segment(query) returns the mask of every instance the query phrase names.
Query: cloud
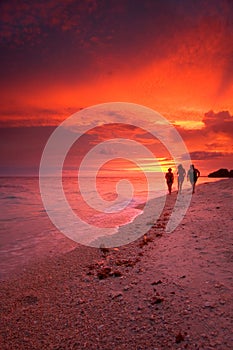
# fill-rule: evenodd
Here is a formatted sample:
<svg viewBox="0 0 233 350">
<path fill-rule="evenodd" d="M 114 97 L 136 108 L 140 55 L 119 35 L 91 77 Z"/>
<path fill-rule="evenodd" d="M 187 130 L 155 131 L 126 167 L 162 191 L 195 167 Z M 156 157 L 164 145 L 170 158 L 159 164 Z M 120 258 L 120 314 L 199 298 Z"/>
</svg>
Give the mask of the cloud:
<svg viewBox="0 0 233 350">
<path fill-rule="evenodd" d="M 224 159 L 233 160 L 233 146 L 232 142 L 233 134 L 233 117 L 229 111 L 220 111 L 218 112 L 210 111 L 204 114 L 203 121 L 204 126 L 200 129 L 189 130 L 179 127 L 177 128 L 183 139 L 189 151 L 191 159 L 196 160 L 208 160 L 209 162 L 212 160 L 221 163 L 221 158 L 224 163 Z"/>
<path fill-rule="evenodd" d="M 82 108 L 76 108 L 72 107 L 60 109 L 48 108 L 32 107 L 26 106 L 28 107 L 21 107 L 17 108 L 13 107 L 6 108 L 2 107 L 0 113 L 0 128 L 5 127 L 18 127 L 25 126 L 29 127 L 38 126 L 53 126 L 58 125 L 67 117 L 81 109 Z"/>
<path fill-rule="evenodd" d="M 38 173 L 39 165 L 43 149 L 49 137 L 52 133 L 54 131 L 54 127 L 13 127 L 9 128 L 5 127 L 0 129 L 0 138 L 1 142 L 0 153 L 1 162 L 0 169 L 0 174 L 4 175 L 5 173 L 16 174 L 20 168 L 20 173 L 25 175 L 36 174 Z"/>
<path fill-rule="evenodd" d="M 212 132 L 217 134 L 222 133 L 231 137 L 233 137 L 233 116 L 231 115 L 230 115 L 229 111 L 221 111 L 216 113 L 212 110 L 204 114 L 204 116 L 203 121 L 205 125 L 205 131 L 208 133 L 212 133 Z"/>
<path fill-rule="evenodd" d="M 213 137 L 208 140 L 210 145 L 214 147 L 219 144 L 214 138 L 215 136 L 220 135 L 224 135 L 228 137 L 233 137 L 233 115 L 231 115 L 229 111 L 220 111 L 215 113 L 215 112 L 211 110 L 205 113 L 202 121 L 204 125 L 201 129 L 185 129 L 180 126 L 176 126 L 176 127 L 182 136 L 187 139 L 195 139 L 202 138 Z"/>
<path fill-rule="evenodd" d="M 227 154 L 222 152 L 217 152 L 199 151 L 193 151 L 195 152 L 190 152 L 190 156 L 192 160 L 205 160 L 214 159 L 218 158 L 223 157 Z"/>
<path fill-rule="evenodd" d="M 231 56 L 233 27 L 229 19 L 233 12 L 229 2 L 214 0 L 210 2 L 176 0 L 178 1 L 130 0 L 102 0 L 98 1 L 52 0 L 33 1 L 1 0 L 0 5 L 0 30 L 1 60 L 0 69 L 2 92 L 13 100 L 17 98 L 27 100 L 28 106 L 35 101 L 42 105 L 52 91 L 56 93 L 62 92 L 61 101 L 67 105 L 74 103 L 74 95 L 84 106 L 107 101 L 130 101 L 150 106 L 163 113 L 171 110 L 183 104 L 196 106 L 202 104 L 210 108 L 221 77 L 225 74 L 229 81 L 226 86 L 232 81 L 230 71 L 232 66 Z"/>
<path fill-rule="evenodd" d="M 226 51 L 229 57 L 229 45 L 224 44 L 231 33 L 231 21 L 227 21 L 232 11 L 231 5 L 224 1 L 220 3 L 215 0 L 206 4 L 202 1 L 188 2 L 180 0 L 176 2 L 170 0 L 166 1 L 141 0 L 129 1 L 131 0 L 111 1 L 105 0 L 99 1 L 51 0 L 33 1 L 32 5 L 30 1 L 19 2 L 15 0 L 1 2 L 0 37 L 0 44 L 15 47 L 33 48 L 44 43 L 44 53 L 48 55 L 48 51 L 56 57 L 61 46 L 65 47 L 64 51 L 68 54 L 70 59 L 72 55 L 85 56 L 86 62 L 91 55 L 96 65 L 100 64 L 110 67 L 105 62 L 109 61 L 112 71 L 124 63 L 120 58 L 125 59 L 130 58 L 132 67 L 154 61 L 173 56 L 174 52 L 180 52 L 177 56 L 177 64 L 183 65 L 204 62 L 209 57 L 217 56 L 219 61 Z M 227 58 L 224 62 L 225 67 L 231 67 Z"/>
</svg>

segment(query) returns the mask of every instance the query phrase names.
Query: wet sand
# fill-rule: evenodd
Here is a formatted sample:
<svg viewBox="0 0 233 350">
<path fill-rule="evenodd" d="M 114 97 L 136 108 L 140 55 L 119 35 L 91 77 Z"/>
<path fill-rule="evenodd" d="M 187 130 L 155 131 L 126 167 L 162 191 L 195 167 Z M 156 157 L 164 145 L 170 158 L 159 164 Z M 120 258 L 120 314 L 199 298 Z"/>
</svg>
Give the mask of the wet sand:
<svg viewBox="0 0 233 350">
<path fill-rule="evenodd" d="M 51 349 L 55 350 L 70 349 L 99 349 L 103 350 L 118 349 L 136 350 L 175 349 L 213 349 L 224 350 L 233 348 L 233 227 L 233 179 L 228 179 L 213 183 L 209 183 L 198 186 L 186 216 L 173 233 L 165 233 L 165 227 L 171 213 L 176 197 L 175 193 L 167 197 L 166 205 L 160 218 L 152 227 L 147 234 L 129 245 L 115 249 L 98 249 L 81 246 L 74 250 L 65 254 L 37 261 L 29 266 L 19 275 L 2 282 L 1 295 L 1 349 Z"/>
</svg>

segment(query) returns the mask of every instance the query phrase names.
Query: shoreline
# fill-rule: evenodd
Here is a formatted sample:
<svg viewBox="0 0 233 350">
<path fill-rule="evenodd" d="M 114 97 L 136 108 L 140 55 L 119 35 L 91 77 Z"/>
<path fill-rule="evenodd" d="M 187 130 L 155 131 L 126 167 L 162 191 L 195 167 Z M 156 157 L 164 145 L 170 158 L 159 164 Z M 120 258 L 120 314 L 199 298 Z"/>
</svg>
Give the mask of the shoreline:
<svg viewBox="0 0 233 350">
<path fill-rule="evenodd" d="M 53 259 L 53 257 L 60 256 L 76 249 L 78 249 L 82 245 L 68 238 L 63 234 L 57 231 L 58 239 L 58 243 L 62 245 L 61 251 L 56 251 L 54 245 L 53 249 L 43 253 L 43 250 L 40 250 L 40 254 L 36 252 L 35 256 L 32 258 L 28 258 L 24 261 L 23 261 L 18 265 L 12 267 L 8 270 L 3 263 L 3 268 L 1 272 L 0 278 L 1 282 L 3 280 L 10 279 L 12 275 L 16 277 L 21 271 L 25 271 L 32 264 L 38 264 L 45 259 Z M 140 213 L 135 215 L 131 221 L 127 224 L 118 227 L 116 233 L 109 236 L 105 236 L 112 244 L 112 238 L 117 245 L 120 240 L 120 235 L 128 234 L 132 242 L 131 234 L 131 230 L 128 231 L 128 229 L 135 220 L 140 220 L 139 216 L 143 215 L 143 209 L 145 204 L 141 203 L 134 207 L 134 209 L 142 211 Z M 154 198 L 149 201 L 153 206 L 156 201 L 162 200 L 169 197 L 168 194 L 164 196 L 159 196 Z M 228 179 L 215 179 L 217 180 L 212 179 L 209 181 L 201 183 L 197 183 L 197 191 L 200 186 L 206 183 L 214 183 Z M 175 189 L 172 193 L 172 197 L 177 196 L 177 190 Z M 139 232 L 135 240 L 139 238 L 144 235 Z M 151 223 L 149 216 L 146 220 Z M 187 187 L 184 191 L 190 191 Z M 201 178 L 208 178 L 205 175 Z M 148 226 L 148 231 L 150 228 L 150 223 Z M 94 242 L 98 241 L 98 237 Z M 120 229 L 120 234 L 118 233 Z"/>
<path fill-rule="evenodd" d="M 95 239 L 89 243 L 90 246 L 97 247 L 104 246 L 108 248 L 111 247 L 119 247 L 123 244 L 120 243 L 124 241 L 124 245 L 134 241 L 138 239 L 144 235 L 157 220 L 164 210 L 163 203 L 165 207 L 169 194 L 167 193 L 166 195 L 162 195 L 156 196 L 148 201 L 147 209 L 147 213 L 144 213 L 144 208 L 146 203 L 137 204 L 134 208 L 141 211 L 133 217 L 130 221 L 123 225 L 118 226 L 117 232 L 110 235 L 100 236 Z M 190 184 L 186 182 L 185 186 L 182 192 L 184 196 L 180 196 L 181 203 L 179 205 L 186 200 L 188 201 L 188 193 L 190 197 L 192 197 L 191 193 L 192 189 Z M 197 182 L 196 188 L 205 184 L 216 182 L 223 180 L 219 178 L 216 180 L 211 179 L 210 181 L 199 183 Z M 178 195 L 178 192 L 175 186 L 172 192 L 172 197 L 176 199 Z M 162 207 L 161 214 L 160 214 L 160 210 L 156 207 Z M 128 241 L 123 237 L 128 236 Z M 209 179 L 207 176 L 203 176 L 201 177 Z M 143 233 L 141 233 L 141 229 L 145 229 Z M 146 224 L 143 224 L 142 221 L 146 221 Z M 132 224 L 134 226 L 132 229 Z M 134 231 L 134 233 L 131 232 Z"/>
<path fill-rule="evenodd" d="M 1 296 L 2 320 L 2 349 L 39 349 L 88 349 L 115 350 L 156 349 L 163 350 L 172 349 L 204 349 L 231 350 L 233 346 L 232 330 L 233 248 L 232 212 L 233 208 L 233 180 L 225 179 L 218 182 L 204 184 L 198 187 L 186 216 L 173 233 L 165 233 L 164 228 L 174 205 L 175 195 L 167 196 L 165 208 L 159 219 L 146 235 L 123 247 L 104 250 L 81 246 L 70 252 L 31 264 L 20 276 L 2 282 Z"/>
</svg>

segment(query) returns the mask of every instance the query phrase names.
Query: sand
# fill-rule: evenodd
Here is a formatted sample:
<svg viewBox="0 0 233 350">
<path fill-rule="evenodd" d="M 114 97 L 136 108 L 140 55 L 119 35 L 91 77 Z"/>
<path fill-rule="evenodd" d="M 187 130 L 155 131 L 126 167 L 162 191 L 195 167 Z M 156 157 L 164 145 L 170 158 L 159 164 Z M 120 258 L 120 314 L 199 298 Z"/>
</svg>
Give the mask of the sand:
<svg viewBox="0 0 233 350">
<path fill-rule="evenodd" d="M 13 276 L 2 283 L 1 294 L 1 349 L 51 349 L 55 350 L 70 349 L 121 349 L 134 350 L 187 349 L 220 350 L 233 349 L 233 274 L 233 179 L 225 179 L 215 183 L 208 183 L 198 186 L 190 207 L 181 224 L 170 234 L 166 233 L 164 228 L 174 205 L 176 194 L 168 196 L 165 208 L 160 218 L 145 236 L 130 244 L 118 249 L 101 250 L 82 246 L 66 254 L 37 261 L 26 268 L 21 275 Z"/>
</svg>

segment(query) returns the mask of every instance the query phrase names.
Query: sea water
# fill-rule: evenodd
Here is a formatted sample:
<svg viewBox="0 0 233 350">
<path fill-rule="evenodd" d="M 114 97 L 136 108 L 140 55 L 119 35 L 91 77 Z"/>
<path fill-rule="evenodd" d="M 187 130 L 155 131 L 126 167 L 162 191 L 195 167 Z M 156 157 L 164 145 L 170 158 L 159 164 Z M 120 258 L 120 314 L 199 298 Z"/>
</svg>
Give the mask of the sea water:
<svg viewBox="0 0 233 350">
<path fill-rule="evenodd" d="M 43 256 L 66 252 L 77 247 L 78 243 L 71 240 L 61 233 L 59 229 L 53 225 L 44 207 L 41 197 L 38 177 L 0 177 L 0 199 L 1 203 L 0 220 L 0 276 L 4 278 L 34 259 Z M 148 188 L 145 184 L 144 178 L 134 176 L 131 180 L 133 191 L 128 192 L 129 188 L 128 183 L 126 183 L 126 191 L 122 190 L 118 191 L 117 185 L 122 178 L 110 177 L 103 177 L 99 179 L 96 184 L 96 189 L 90 186 L 88 181 L 83 182 L 85 188 L 80 189 L 77 185 L 77 178 L 73 177 L 67 177 L 63 179 L 63 187 L 66 198 L 73 212 L 91 225 L 95 225 L 98 227 L 114 227 L 116 232 L 119 227 L 133 221 L 142 211 L 137 205 L 145 203 L 148 199 Z M 164 184 L 163 177 L 154 175 L 155 185 L 150 192 L 150 198 L 154 198 L 166 194 L 166 188 Z M 97 193 L 104 201 L 104 207 L 95 209 L 99 201 L 99 197 L 95 195 Z M 216 179 L 202 178 L 198 179 L 199 184 L 205 182 L 216 181 Z M 88 206 L 82 198 L 82 190 L 88 201 Z M 56 191 L 56 185 L 51 191 Z M 64 216 L 64 225 L 66 225 L 66 219 Z M 56 180 L 51 182 L 56 184 Z M 173 189 L 176 190 L 176 184 Z M 63 215 L 61 211 L 59 215 Z"/>
</svg>

